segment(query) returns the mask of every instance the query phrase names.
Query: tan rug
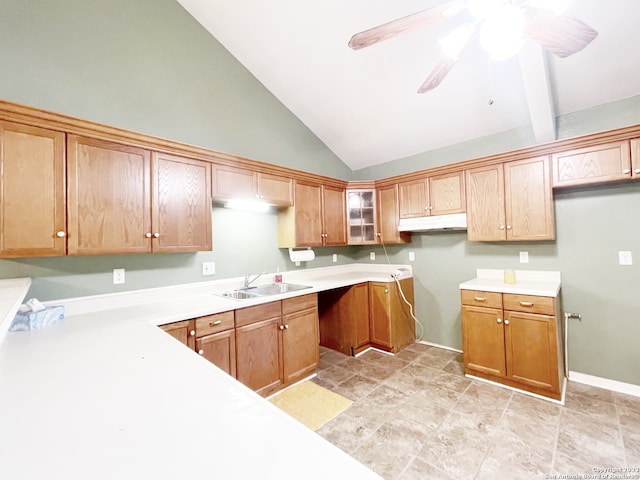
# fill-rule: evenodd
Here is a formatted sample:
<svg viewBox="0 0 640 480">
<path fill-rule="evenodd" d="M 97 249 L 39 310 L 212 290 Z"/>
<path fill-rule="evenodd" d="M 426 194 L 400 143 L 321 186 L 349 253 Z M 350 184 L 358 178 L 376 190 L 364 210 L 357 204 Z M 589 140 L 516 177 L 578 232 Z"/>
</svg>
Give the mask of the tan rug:
<svg viewBox="0 0 640 480">
<path fill-rule="evenodd" d="M 271 397 L 269 401 L 311 429 L 315 431 L 334 418 L 349 407 L 354 402 L 310 381 L 305 381 Z"/>
</svg>

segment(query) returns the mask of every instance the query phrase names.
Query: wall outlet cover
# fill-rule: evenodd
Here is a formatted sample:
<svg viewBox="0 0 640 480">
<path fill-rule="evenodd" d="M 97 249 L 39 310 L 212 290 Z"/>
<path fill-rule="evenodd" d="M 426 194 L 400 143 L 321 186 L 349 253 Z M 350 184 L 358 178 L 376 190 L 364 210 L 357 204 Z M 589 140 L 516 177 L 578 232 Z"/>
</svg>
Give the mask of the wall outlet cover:
<svg viewBox="0 0 640 480">
<path fill-rule="evenodd" d="M 375 252 L 370 252 L 370 260 L 374 261 L 375 259 Z"/>
<path fill-rule="evenodd" d="M 333 254 L 332 256 L 332 260 L 335 264 L 338 260 L 338 256 L 337 254 Z"/>
<path fill-rule="evenodd" d="M 528 252 L 519 252 L 520 263 L 529 263 L 529 257 Z"/>
<path fill-rule="evenodd" d="M 125 270 L 124 268 L 120 268 L 118 269 L 113 269 L 113 284 L 124 284 L 125 282 Z"/>
<path fill-rule="evenodd" d="M 214 275 L 215 273 L 215 262 L 203 262 L 202 265 L 202 275 Z"/>
<path fill-rule="evenodd" d="M 632 255 L 631 251 L 619 251 L 618 254 L 619 260 L 619 264 L 622 265 L 631 265 L 633 264 Z"/>
<path fill-rule="evenodd" d="M 407 253 L 409 254 L 408 255 L 409 261 L 415 261 L 415 252 L 411 251 Z"/>
</svg>

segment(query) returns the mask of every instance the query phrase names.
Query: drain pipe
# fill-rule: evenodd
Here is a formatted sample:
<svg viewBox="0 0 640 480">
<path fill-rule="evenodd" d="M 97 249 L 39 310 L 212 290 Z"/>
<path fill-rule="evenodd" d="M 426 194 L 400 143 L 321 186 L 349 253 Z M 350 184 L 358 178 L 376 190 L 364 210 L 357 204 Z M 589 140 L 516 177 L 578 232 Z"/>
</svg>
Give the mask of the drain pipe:
<svg viewBox="0 0 640 480">
<path fill-rule="evenodd" d="M 568 380 L 569 376 L 568 355 L 568 319 L 576 319 L 581 321 L 581 314 L 570 312 L 565 312 L 564 315 L 564 364 L 565 376 Z"/>
</svg>

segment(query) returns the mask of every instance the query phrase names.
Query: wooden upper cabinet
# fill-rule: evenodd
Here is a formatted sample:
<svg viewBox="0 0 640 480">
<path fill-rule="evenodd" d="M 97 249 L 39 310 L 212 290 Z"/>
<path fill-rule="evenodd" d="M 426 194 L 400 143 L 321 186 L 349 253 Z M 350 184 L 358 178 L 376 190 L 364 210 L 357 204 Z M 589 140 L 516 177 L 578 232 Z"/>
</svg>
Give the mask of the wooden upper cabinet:
<svg viewBox="0 0 640 480">
<path fill-rule="evenodd" d="M 190 252 L 212 250 L 211 215 L 211 168 L 210 163 L 178 156 L 154 152 L 152 156 L 153 199 L 152 230 L 154 235 L 152 248 L 154 252 Z"/>
<path fill-rule="evenodd" d="M 151 155 L 149 150 L 75 135 L 68 135 L 68 255 L 94 255 L 120 253 L 145 253 L 151 251 L 151 196 L 150 191 Z"/>
<path fill-rule="evenodd" d="M 630 142 L 631 152 L 632 174 L 632 178 L 640 178 L 640 139 L 632 139 Z"/>
<path fill-rule="evenodd" d="M 436 175 L 422 179 L 400 183 L 399 192 L 400 218 L 406 218 L 462 213 L 466 211 L 464 172 L 458 172 Z"/>
<path fill-rule="evenodd" d="M 0 257 L 27 257 L 64 255 L 66 251 L 65 174 L 65 133 L 6 122 L 0 122 L 0 199 Z"/>
<path fill-rule="evenodd" d="M 302 246 L 346 245 L 347 241 L 346 226 L 346 211 L 345 190 L 337 187 L 301 182 L 296 182 L 295 189 L 295 206 L 278 212 L 279 248 Z"/>
<path fill-rule="evenodd" d="M 377 191 L 377 206 L 378 210 L 377 221 L 378 230 L 377 235 L 378 241 L 385 244 L 404 243 L 411 243 L 411 234 L 408 232 L 398 232 L 399 216 L 398 193 L 398 183 L 390 186 L 379 188 Z"/>
<path fill-rule="evenodd" d="M 377 229 L 376 194 L 375 189 L 351 189 L 346 191 L 347 215 L 347 219 L 348 225 L 347 230 L 348 244 L 353 245 L 374 244 L 378 242 Z"/>
<path fill-rule="evenodd" d="M 628 140 L 624 140 L 558 153 L 552 155 L 553 173 L 553 187 L 573 186 L 630 179 L 632 175 L 631 164 L 630 145 Z"/>
<path fill-rule="evenodd" d="M 212 188 L 213 198 L 220 199 L 257 199 L 273 205 L 284 206 L 291 206 L 293 202 L 293 179 L 277 175 L 256 172 L 251 170 L 216 164 L 212 169 Z"/>
<path fill-rule="evenodd" d="M 467 170 L 466 178 L 467 200 L 467 232 L 469 241 L 496 241 L 551 240 L 555 238 L 554 212 L 549 171 L 549 160 L 547 156 Z"/>
</svg>

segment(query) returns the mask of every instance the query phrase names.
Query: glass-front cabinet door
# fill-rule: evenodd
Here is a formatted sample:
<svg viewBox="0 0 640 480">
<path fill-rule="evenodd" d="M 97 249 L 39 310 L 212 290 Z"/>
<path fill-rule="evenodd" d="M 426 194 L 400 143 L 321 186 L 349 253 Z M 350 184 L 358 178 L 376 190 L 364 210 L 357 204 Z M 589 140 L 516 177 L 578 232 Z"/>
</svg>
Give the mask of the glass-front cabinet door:
<svg viewBox="0 0 640 480">
<path fill-rule="evenodd" d="M 376 233 L 376 217 L 375 190 L 347 190 L 347 207 L 348 229 L 348 244 L 373 244 L 377 242 Z"/>
</svg>

